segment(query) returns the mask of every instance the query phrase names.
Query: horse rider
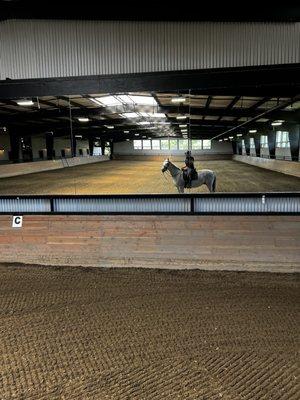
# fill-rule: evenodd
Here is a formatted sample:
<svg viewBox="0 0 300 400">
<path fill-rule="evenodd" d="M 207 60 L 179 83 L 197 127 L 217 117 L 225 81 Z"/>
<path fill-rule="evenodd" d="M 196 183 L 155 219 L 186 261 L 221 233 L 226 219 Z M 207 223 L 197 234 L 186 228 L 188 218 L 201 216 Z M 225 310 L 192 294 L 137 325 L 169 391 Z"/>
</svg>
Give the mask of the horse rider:
<svg viewBox="0 0 300 400">
<path fill-rule="evenodd" d="M 192 180 L 193 178 L 196 174 L 196 170 L 194 164 L 194 158 L 191 154 L 191 151 L 187 151 L 185 154 L 186 158 L 185 159 L 185 167 L 182 168 L 186 175 L 186 186 L 187 188 L 191 188 Z"/>
</svg>

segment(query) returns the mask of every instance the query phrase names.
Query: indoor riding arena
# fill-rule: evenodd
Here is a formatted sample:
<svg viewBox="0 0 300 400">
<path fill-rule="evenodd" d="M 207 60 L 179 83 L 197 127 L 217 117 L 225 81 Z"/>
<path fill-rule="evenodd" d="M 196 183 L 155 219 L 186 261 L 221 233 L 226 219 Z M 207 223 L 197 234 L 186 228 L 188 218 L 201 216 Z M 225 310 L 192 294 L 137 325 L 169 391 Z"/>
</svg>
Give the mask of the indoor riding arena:
<svg viewBox="0 0 300 400">
<path fill-rule="evenodd" d="M 300 273 L 300 64 L 299 43 L 300 25 L 287 8 L 272 21 L 270 11 L 235 21 L 229 15 L 219 20 L 208 15 L 202 20 L 180 16 L 172 20 L 122 18 L 117 14 L 99 18 L 75 8 L 65 13 L 46 5 L 33 10 L 19 7 L 18 2 L 0 2 L 0 400 L 175 400 L 298 400 L 300 396 L 299 373 Z"/>
</svg>

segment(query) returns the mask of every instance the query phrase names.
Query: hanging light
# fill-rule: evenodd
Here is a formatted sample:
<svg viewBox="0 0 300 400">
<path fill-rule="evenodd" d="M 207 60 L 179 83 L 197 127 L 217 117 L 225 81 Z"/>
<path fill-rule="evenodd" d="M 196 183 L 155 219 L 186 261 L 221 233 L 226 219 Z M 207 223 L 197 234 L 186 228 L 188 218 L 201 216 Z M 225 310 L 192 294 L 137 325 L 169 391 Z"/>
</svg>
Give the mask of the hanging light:
<svg viewBox="0 0 300 400">
<path fill-rule="evenodd" d="M 281 126 L 284 121 L 285 120 L 276 120 L 272 122 L 271 125 L 274 126 Z"/>
<path fill-rule="evenodd" d="M 177 97 L 173 97 L 171 100 L 172 103 L 181 104 L 179 103 L 184 103 L 186 100 L 186 98 L 179 96 Z"/>
<path fill-rule="evenodd" d="M 19 99 L 21 100 L 17 100 L 16 103 L 17 105 L 22 106 L 33 106 L 34 104 L 32 100 L 30 99 Z"/>
<path fill-rule="evenodd" d="M 139 125 L 150 125 L 150 122 L 148 121 L 142 121 L 137 123 Z"/>
</svg>

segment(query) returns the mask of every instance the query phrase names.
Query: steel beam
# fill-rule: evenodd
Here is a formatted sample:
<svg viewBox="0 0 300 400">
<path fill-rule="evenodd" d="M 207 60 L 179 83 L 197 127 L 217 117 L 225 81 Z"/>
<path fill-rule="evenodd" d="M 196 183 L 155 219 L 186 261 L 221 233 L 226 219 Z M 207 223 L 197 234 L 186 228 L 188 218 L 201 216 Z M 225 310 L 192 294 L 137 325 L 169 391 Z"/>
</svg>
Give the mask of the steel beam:
<svg viewBox="0 0 300 400">
<path fill-rule="evenodd" d="M 186 90 L 192 89 L 194 93 L 217 95 L 223 94 L 236 96 L 240 95 L 259 96 L 277 96 L 279 92 L 283 96 L 294 96 L 299 92 L 300 82 L 300 64 L 283 64 L 281 65 L 212 69 L 177 71 L 131 74 L 109 75 L 40 79 L 12 80 L 0 81 L 0 99 L 11 99 L 23 97 L 50 96 L 63 96 L 96 93 L 116 93 L 132 91 L 154 91 L 158 92 Z"/>
</svg>

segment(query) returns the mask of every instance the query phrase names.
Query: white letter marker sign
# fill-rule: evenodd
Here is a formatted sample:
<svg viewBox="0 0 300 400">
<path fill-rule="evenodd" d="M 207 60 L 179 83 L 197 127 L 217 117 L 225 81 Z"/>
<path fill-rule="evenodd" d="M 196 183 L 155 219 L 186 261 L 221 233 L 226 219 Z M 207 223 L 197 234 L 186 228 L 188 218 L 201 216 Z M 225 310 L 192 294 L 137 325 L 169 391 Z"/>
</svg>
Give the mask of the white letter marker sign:
<svg viewBox="0 0 300 400">
<path fill-rule="evenodd" d="M 13 220 L 12 225 L 13 228 L 20 228 L 22 227 L 23 217 L 24 216 L 13 216 Z"/>
</svg>

